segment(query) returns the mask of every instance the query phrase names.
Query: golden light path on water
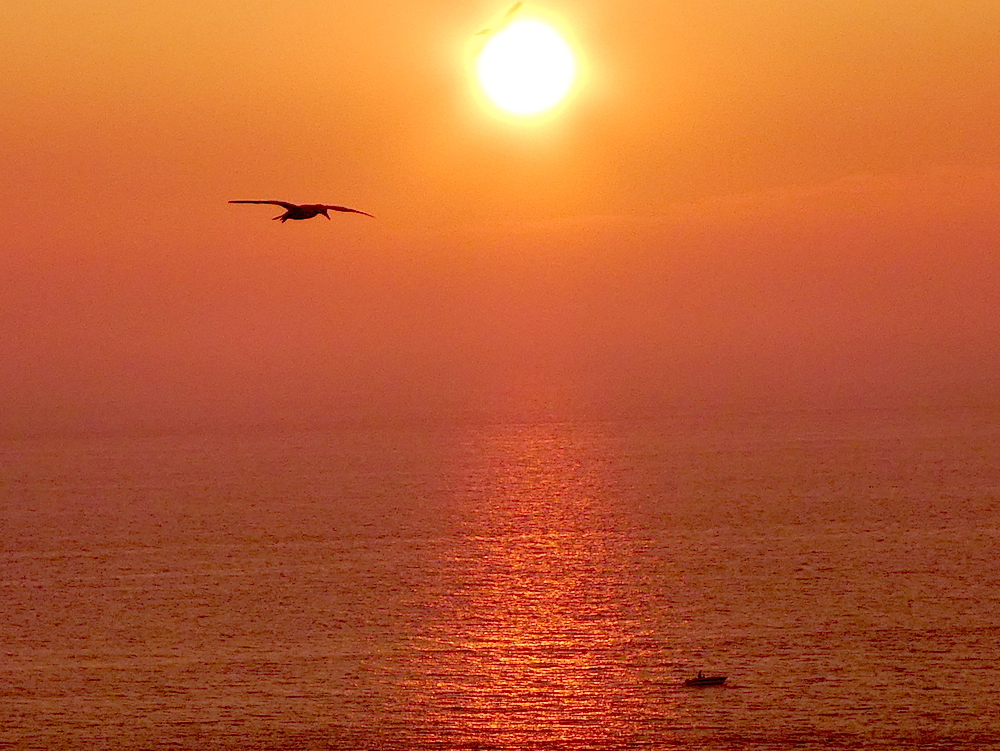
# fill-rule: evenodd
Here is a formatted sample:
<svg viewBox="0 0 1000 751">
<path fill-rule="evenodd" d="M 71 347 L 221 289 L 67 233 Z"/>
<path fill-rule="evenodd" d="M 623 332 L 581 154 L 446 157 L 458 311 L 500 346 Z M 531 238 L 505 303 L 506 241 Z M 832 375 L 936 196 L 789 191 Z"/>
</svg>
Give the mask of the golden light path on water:
<svg viewBox="0 0 1000 751">
<path fill-rule="evenodd" d="M 465 548 L 451 551 L 446 574 L 454 583 L 444 591 L 434 623 L 427 632 L 418 696 L 431 736 L 419 739 L 422 744 L 458 744 L 462 747 L 525 748 L 618 748 L 629 739 L 638 742 L 655 727 L 660 740 L 679 719 L 676 690 L 655 691 L 665 659 L 662 636 L 650 633 L 650 624 L 636 608 L 631 563 L 624 550 L 614 510 L 606 503 L 608 484 L 595 457 L 594 434 L 569 435 L 548 425 L 526 425 L 480 437 L 481 445 L 469 445 L 467 485 L 462 491 Z"/>
</svg>

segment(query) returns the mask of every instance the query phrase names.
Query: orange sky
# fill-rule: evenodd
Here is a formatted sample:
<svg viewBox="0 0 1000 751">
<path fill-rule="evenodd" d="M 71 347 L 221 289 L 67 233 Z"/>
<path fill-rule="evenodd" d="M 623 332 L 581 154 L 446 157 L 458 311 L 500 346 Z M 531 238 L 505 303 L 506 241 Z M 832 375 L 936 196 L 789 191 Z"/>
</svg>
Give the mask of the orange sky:
<svg viewBox="0 0 1000 751">
<path fill-rule="evenodd" d="M 179 2 L 8 0 L 0 26 L 0 157 L 2 254 L 0 258 L 0 393 L 6 394 L 0 430 L 85 429 L 120 425 L 274 421 L 316 423 L 344 417 L 491 408 L 609 412 L 738 405 L 999 404 L 1000 396 L 1000 5 L 992 0 L 777 2 L 527 2 L 553 19 L 581 53 L 585 74 L 571 102 L 540 124 L 515 123 L 482 105 L 469 74 L 470 35 L 505 12 L 508 2 Z M 230 206 L 233 197 L 345 203 L 377 214 L 278 224 L 270 207 Z"/>
</svg>

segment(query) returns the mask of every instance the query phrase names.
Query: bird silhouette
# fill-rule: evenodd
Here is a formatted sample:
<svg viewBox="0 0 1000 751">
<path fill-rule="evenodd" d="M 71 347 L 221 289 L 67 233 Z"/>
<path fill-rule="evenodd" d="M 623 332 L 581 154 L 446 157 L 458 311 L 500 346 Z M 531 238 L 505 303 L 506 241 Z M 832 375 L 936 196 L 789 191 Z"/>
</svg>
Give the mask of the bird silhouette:
<svg viewBox="0 0 1000 751">
<path fill-rule="evenodd" d="M 329 211 L 356 213 L 372 217 L 374 216 L 368 213 L 360 210 L 342 206 L 317 204 L 298 205 L 287 202 L 275 200 L 231 200 L 230 203 L 253 204 L 267 204 L 280 206 L 285 209 L 285 213 L 272 218 L 283 223 L 288 220 L 305 220 L 321 214 L 330 220 Z"/>
<path fill-rule="evenodd" d="M 491 35 L 497 32 L 508 24 L 514 15 L 524 3 L 522 2 L 517 2 L 508 10 L 500 24 L 495 28 L 486 28 L 477 32 L 474 36 Z"/>
</svg>

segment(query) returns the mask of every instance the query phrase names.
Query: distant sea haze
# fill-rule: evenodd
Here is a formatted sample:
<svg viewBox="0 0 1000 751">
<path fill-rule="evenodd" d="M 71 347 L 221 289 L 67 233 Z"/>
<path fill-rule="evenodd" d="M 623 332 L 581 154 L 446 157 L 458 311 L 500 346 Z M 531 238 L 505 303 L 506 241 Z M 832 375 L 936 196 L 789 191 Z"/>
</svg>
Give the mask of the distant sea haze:
<svg viewBox="0 0 1000 751">
<path fill-rule="evenodd" d="M 41 436 L 0 442 L 0 584 L 4 602 L 0 630 L 0 747 L 16 749 L 332 749 L 336 751 L 722 749 L 1000 749 L 1000 415 L 989 410 L 811 412 L 636 420 L 462 421 L 275 431 L 196 431 L 128 436 Z M 730 676 L 722 687 L 687 688 L 683 681 L 701 670 Z"/>
</svg>

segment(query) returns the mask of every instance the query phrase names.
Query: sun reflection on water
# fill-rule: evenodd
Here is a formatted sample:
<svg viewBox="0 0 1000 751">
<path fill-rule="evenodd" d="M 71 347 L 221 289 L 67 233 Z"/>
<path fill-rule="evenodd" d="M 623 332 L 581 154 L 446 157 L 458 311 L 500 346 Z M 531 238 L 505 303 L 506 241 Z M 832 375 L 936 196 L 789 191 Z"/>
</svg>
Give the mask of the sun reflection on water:
<svg viewBox="0 0 1000 751">
<path fill-rule="evenodd" d="M 420 701 L 428 729 L 421 743 L 501 748 L 615 748 L 639 744 L 649 735 L 651 715 L 667 722 L 673 711 L 669 692 L 650 691 L 649 661 L 662 662 L 663 656 L 648 654 L 659 647 L 635 604 L 628 540 L 622 537 L 601 461 L 600 434 L 555 424 L 504 429 L 467 446 L 468 476 L 459 493 L 465 534 L 449 565 L 453 582 L 442 596 L 422 653 Z"/>
</svg>

